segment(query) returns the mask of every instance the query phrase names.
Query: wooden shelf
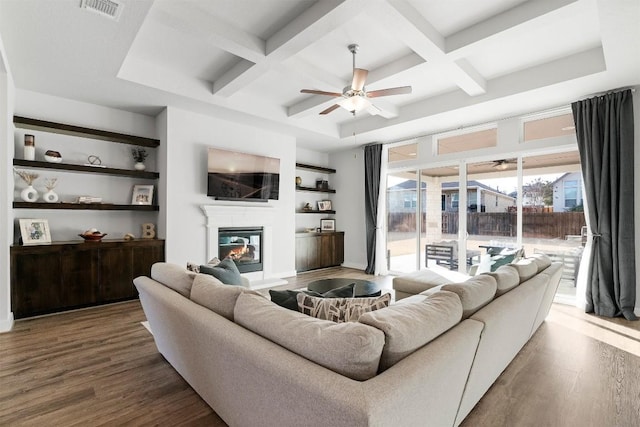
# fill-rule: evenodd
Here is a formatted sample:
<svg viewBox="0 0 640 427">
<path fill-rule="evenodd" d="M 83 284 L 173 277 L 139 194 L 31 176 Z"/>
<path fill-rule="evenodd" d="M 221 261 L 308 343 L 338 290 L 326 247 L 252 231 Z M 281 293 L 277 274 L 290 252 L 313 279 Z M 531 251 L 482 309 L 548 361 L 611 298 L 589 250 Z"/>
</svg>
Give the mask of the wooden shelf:
<svg viewBox="0 0 640 427">
<path fill-rule="evenodd" d="M 323 173 L 330 174 L 336 173 L 336 170 L 334 169 L 323 167 L 312 165 L 305 164 L 301 163 L 296 163 L 296 168 L 299 169 L 305 169 Z"/>
<path fill-rule="evenodd" d="M 141 146 L 152 147 L 158 147 L 161 142 L 157 139 L 142 137 L 95 129 L 29 118 L 18 116 L 14 116 L 13 120 L 14 124 L 17 128 L 36 130 L 59 134 L 84 137 L 118 143 Z"/>
<path fill-rule="evenodd" d="M 296 186 L 296 191 L 316 192 L 327 193 L 336 193 L 336 189 L 320 189 L 312 187 L 298 186 Z"/>
<path fill-rule="evenodd" d="M 59 203 L 33 202 L 13 202 L 13 209 L 45 209 L 78 210 L 104 210 L 141 211 L 159 211 L 159 205 L 129 205 L 101 203 L 92 203 L 88 204 L 80 203 Z"/>
<path fill-rule="evenodd" d="M 334 210 L 321 211 L 317 210 L 310 210 L 306 211 L 304 210 L 300 210 L 296 212 L 302 214 L 334 214 L 337 212 Z"/>
<path fill-rule="evenodd" d="M 33 161 L 18 159 L 13 159 L 13 166 L 20 166 L 29 168 L 48 169 L 54 169 L 72 172 L 87 172 L 101 174 L 132 177 L 144 179 L 159 179 L 159 173 L 157 172 L 143 171 L 91 166 L 63 163 L 55 163 L 39 161 Z"/>
</svg>

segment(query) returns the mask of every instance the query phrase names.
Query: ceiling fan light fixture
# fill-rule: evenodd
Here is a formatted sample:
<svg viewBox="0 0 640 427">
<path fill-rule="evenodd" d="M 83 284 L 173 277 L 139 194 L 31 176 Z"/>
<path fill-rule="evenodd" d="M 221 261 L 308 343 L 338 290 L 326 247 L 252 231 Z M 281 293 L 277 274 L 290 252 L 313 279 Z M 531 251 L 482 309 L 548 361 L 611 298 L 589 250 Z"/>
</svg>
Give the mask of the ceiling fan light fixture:
<svg viewBox="0 0 640 427">
<path fill-rule="evenodd" d="M 498 170 L 503 171 L 507 169 L 508 169 L 508 163 L 504 162 L 502 162 L 494 165 L 494 168 Z"/>
<path fill-rule="evenodd" d="M 352 96 L 345 98 L 337 103 L 340 105 L 340 106 L 350 112 L 359 112 L 363 110 L 368 108 L 372 103 L 362 96 L 354 95 L 356 96 Z"/>
</svg>

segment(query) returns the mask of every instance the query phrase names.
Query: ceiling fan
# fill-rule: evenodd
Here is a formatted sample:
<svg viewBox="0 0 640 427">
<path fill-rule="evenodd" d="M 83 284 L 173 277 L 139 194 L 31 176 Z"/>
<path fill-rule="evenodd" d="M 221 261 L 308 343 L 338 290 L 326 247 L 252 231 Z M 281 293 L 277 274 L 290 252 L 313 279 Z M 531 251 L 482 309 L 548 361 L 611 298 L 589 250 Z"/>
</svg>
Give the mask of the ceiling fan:
<svg viewBox="0 0 640 427">
<path fill-rule="evenodd" d="M 373 115 L 378 114 L 381 110 L 372 103 L 369 99 L 378 97 L 403 94 L 409 94 L 412 90 L 411 86 L 406 86 L 370 91 L 366 91 L 364 85 L 368 74 L 368 70 L 355 67 L 355 57 L 359 47 L 357 44 L 351 44 L 347 47 L 353 56 L 353 76 L 351 85 L 343 88 L 342 93 L 324 91 L 312 89 L 302 89 L 301 93 L 330 96 L 342 99 L 335 104 L 319 113 L 321 115 L 325 115 L 341 107 L 349 111 L 354 115 L 359 111 L 366 110 Z"/>
<path fill-rule="evenodd" d="M 492 167 L 498 170 L 506 170 L 509 166 L 509 164 L 514 164 L 518 163 L 516 158 L 511 158 L 513 159 L 504 159 L 496 160 L 492 162 Z"/>
</svg>

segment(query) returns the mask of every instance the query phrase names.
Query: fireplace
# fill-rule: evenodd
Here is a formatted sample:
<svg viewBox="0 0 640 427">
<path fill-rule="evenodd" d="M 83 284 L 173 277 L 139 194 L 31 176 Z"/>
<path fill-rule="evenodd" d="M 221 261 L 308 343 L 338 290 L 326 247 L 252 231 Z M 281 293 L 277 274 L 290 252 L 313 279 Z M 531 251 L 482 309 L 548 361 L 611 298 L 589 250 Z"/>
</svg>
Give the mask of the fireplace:
<svg viewBox="0 0 640 427">
<path fill-rule="evenodd" d="M 233 227 L 231 228 L 219 228 L 218 233 L 218 256 L 221 260 L 229 256 L 235 263 L 241 273 L 254 272 L 263 270 L 263 227 Z"/>
</svg>

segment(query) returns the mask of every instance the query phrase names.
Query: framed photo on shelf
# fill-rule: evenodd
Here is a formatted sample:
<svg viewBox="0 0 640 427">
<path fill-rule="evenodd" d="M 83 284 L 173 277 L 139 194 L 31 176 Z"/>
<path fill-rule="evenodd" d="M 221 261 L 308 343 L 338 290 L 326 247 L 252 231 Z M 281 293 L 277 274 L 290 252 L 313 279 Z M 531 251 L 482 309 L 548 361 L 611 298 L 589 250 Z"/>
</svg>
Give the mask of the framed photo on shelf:
<svg viewBox="0 0 640 427">
<path fill-rule="evenodd" d="M 331 200 L 325 200 L 321 201 L 318 201 L 318 210 L 321 211 L 328 211 L 332 210 L 332 205 Z"/>
<path fill-rule="evenodd" d="M 336 230 L 335 225 L 335 219 L 321 219 L 320 222 L 320 231 L 323 232 L 334 231 Z"/>
<path fill-rule="evenodd" d="M 133 190 L 132 200 L 131 204 L 136 205 L 151 205 L 153 200 L 153 195 L 154 185 L 134 185 Z"/>
<path fill-rule="evenodd" d="M 48 220 L 44 219 L 20 219 L 20 228 L 23 245 L 51 244 L 51 238 Z"/>
</svg>

